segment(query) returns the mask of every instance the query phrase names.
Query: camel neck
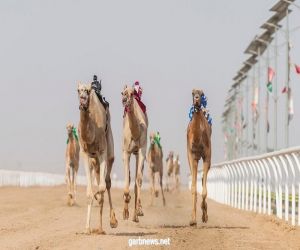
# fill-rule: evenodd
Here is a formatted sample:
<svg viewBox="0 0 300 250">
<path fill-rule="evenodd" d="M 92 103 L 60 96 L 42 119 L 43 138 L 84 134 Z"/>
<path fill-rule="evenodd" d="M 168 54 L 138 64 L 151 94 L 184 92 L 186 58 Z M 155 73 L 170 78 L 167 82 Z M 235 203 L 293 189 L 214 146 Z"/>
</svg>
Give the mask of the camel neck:
<svg viewBox="0 0 300 250">
<path fill-rule="evenodd" d="M 200 111 L 194 112 L 192 120 L 192 122 L 196 127 L 200 128 L 200 123 L 204 121 L 202 120 L 205 120 L 205 118 L 201 110 L 198 110 Z"/>
<path fill-rule="evenodd" d="M 91 128 L 90 121 L 89 112 L 87 111 L 82 111 L 81 109 L 80 114 L 80 121 L 79 126 L 81 137 L 84 141 L 88 143 L 90 142 L 92 138 L 89 138 L 92 136 L 88 136 L 92 134 L 91 132 Z"/>
<path fill-rule="evenodd" d="M 140 134 L 139 126 L 139 122 L 137 117 L 136 115 L 134 101 L 133 101 L 130 107 L 130 108 L 127 113 L 128 117 L 129 126 L 132 136 L 133 139 L 136 140 L 139 138 Z"/>
<path fill-rule="evenodd" d="M 73 133 L 69 133 L 71 134 L 68 134 L 68 140 L 69 142 L 73 142 L 74 140 L 74 138 Z"/>
</svg>

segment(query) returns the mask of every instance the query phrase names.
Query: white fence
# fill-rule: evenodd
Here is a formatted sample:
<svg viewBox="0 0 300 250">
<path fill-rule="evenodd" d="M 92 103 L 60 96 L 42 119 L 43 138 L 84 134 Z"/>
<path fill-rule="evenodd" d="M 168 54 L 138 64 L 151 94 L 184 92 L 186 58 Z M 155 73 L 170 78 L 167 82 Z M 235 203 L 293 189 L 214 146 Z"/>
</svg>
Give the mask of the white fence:
<svg viewBox="0 0 300 250">
<path fill-rule="evenodd" d="M 207 184 L 208 186 L 208 197 L 218 202 L 232 206 L 239 209 L 247 210 L 270 215 L 273 213 L 278 217 L 295 225 L 297 216 L 297 224 L 300 225 L 300 204 L 299 200 L 300 194 L 300 147 L 297 147 L 257 156 L 244 158 L 218 164 L 212 166 L 209 172 Z M 200 179 L 197 186 L 201 187 L 201 181 Z M 201 188 L 197 190 L 201 193 Z"/>
<path fill-rule="evenodd" d="M 66 184 L 65 180 L 65 176 L 60 174 L 55 174 L 39 172 L 12 171 L 8 170 L 0 170 L 0 186 L 16 186 L 20 187 L 39 186 L 54 186 Z M 112 177 L 112 188 L 124 188 L 124 181 Z M 78 175 L 77 178 L 77 185 L 86 185 L 86 176 Z M 142 189 L 149 189 L 149 182 L 143 182 Z M 133 179 L 131 182 L 131 189 L 133 189 L 134 181 Z"/>
</svg>

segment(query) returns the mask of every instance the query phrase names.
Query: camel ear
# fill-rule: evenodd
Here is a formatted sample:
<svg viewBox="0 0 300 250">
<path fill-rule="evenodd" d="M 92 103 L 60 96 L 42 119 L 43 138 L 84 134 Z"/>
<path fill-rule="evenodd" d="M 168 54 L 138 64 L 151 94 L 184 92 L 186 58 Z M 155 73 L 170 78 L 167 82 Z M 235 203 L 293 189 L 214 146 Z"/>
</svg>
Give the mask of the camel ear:
<svg viewBox="0 0 300 250">
<path fill-rule="evenodd" d="M 89 84 L 88 83 L 87 88 L 88 93 L 90 93 L 92 88 L 91 89 L 91 84 Z"/>
<path fill-rule="evenodd" d="M 193 89 L 192 92 L 193 97 L 194 96 L 196 92 L 196 89 Z"/>
</svg>

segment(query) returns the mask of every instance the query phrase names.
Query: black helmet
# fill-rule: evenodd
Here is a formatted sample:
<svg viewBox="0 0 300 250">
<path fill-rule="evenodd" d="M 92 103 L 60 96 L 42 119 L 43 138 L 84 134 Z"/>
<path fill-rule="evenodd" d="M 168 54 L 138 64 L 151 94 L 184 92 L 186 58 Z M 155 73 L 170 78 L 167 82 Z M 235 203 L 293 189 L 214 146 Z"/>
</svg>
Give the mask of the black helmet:
<svg viewBox="0 0 300 250">
<path fill-rule="evenodd" d="M 93 81 L 97 81 L 97 75 L 94 75 L 93 77 Z"/>
</svg>

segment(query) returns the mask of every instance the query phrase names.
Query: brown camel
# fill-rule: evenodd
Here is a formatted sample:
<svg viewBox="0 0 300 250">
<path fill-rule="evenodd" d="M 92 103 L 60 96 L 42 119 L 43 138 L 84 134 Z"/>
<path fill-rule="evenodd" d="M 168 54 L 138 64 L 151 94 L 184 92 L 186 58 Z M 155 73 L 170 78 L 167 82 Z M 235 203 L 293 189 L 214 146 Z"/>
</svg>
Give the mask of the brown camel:
<svg viewBox="0 0 300 250">
<path fill-rule="evenodd" d="M 66 174 L 65 178 L 67 183 L 68 193 L 68 205 L 72 206 L 75 203 L 76 199 L 76 193 L 77 189 L 76 184 L 76 178 L 79 166 L 79 155 L 80 149 L 78 140 L 76 132 L 74 125 L 69 123 L 66 128 L 67 128 L 67 136 L 68 134 L 67 145 L 65 154 L 66 164 Z"/>
<path fill-rule="evenodd" d="M 78 86 L 78 94 L 80 103 L 79 110 L 80 108 L 79 135 L 79 139 L 87 177 L 87 193 L 88 203 L 86 227 L 86 231 L 89 235 L 91 232 L 90 223 L 91 215 L 91 211 L 93 200 L 96 199 L 100 206 L 100 223 L 99 228 L 96 232 L 103 234 L 105 233 L 102 228 L 102 217 L 105 189 L 107 189 L 110 208 L 110 226 L 113 228 L 117 227 L 118 223 L 116 219 L 112 204 L 110 189 L 111 189 L 111 180 L 110 175 L 114 158 L 114 150 L 113 137 L 110 122 L 110 114 L 108 108 L 106 110 L 100 102 L 94 90 L 92 89 L 90 84 L 86 85 L 80 84 Z M 97 185 L 96 192 L 93 191 L 94 176 L 95 174 Z"/>
<path fill-rule="evenodd" d="M 193 206 L 192 217 L 190 223 L 191 227 L 197 224 L 196 219 L 197 188 L 197 182 L 198 162 L 201 158 L 203 161 L 203 168 L 202 191 L 202 201 L 201 205 L 202 211 L 202 221 L 206 223 L 208 220 L 206 199 L 207 195 L 207 188 L 206 184 L 207 180 L 207 175 L 210 168 L 211 162 L 211 134 L 212 132 L 211 127 L 208 123 L 200 106 L 201 102 L 201 97 L 203 94 L 203 90 L 192 90 L 193 101 L 193 105 L 194 111 L 190 122 L 187 129 L 187 152 L 190 169 L 192 177 L 192 184 L 191 189 L 193 201 Z"/>
<path fill-rule="evenodd" d="M 167 192 L 172 191 L 172 187 L 171 189 L 173 183 L 171 182 L 173 182 L 172 178 L 173 180 L 174 164 L 174 152 L 172 151 L 170 151 L 168 156 L 166 160 L 167 168 L 167 175 L 166 186 L 166 190 Z"/>
<path fill-rule="evenodd" d="M 177 154 L 174 160 L 174 170 L 175 186 L 175 190 L 178 191 L 179 191 L 180 185 L 180 168 L 179 155 Z"/>
<path fill-rule="evenodd" d="M 136 157 L 135 185 L 134 187 L 135 199 L 135 204 L 133 218 L 133 222 L 139 222 L 138 216 L 143 216 L 143 213 L 141 203 L 141 189 L 143 174 L 144 163 L 146 156 L 147 139 L 147 135 L 148 121 L 147 114 L 143 112 L 139 104 L 134 95 L 134 88 L 125 86 L 122 95 L 122 102 L 125 109 L 123 123 L 123 144 L 122 148 L 123 152 L 123 161 L 125 173 L 124 205 L 123 219 L 127 220 L 129 218 L 129 214 L 128 205 L 130 201 L 131 197 L 129 193 L 130 177 L 130 157 L 133 153 Z"/>
<path fill-rule="evenodd" d="M 159 192 L 156 188 L 155 182 L 159 182 L 160 187 L 162 195 L 163 204 L 165 207 L 165 198 L 163 188 L 163 154 L 162 149 L 160 144 L 161 143 L 156 140 L 155 141 L 156 135 L 155 133 L 151 133 L 150 136 L 150 145 L 147 156 L 147 160 L 149 168 L 149 173 L 151 185 L 151 200 L 150 205 L 153 205 L 153 201 L 154 195 L 158 197 Z"/>
</svg>

